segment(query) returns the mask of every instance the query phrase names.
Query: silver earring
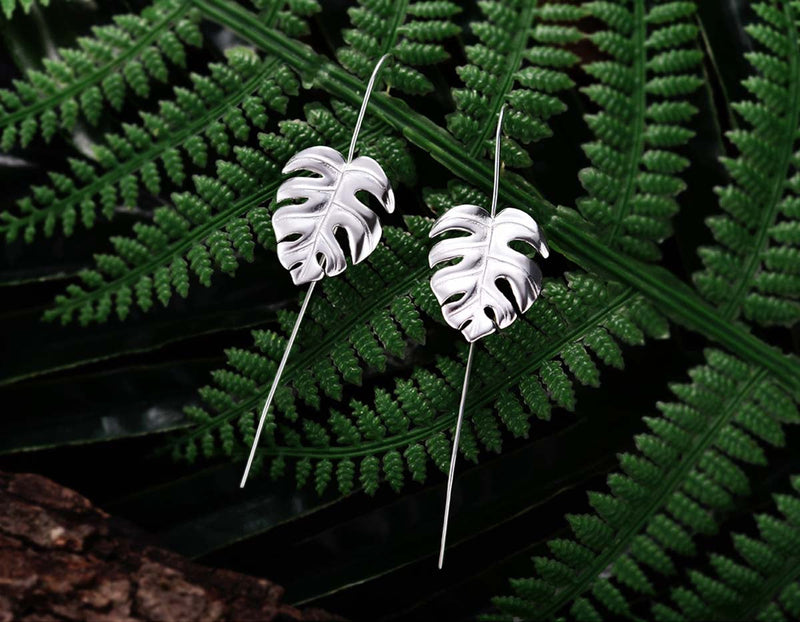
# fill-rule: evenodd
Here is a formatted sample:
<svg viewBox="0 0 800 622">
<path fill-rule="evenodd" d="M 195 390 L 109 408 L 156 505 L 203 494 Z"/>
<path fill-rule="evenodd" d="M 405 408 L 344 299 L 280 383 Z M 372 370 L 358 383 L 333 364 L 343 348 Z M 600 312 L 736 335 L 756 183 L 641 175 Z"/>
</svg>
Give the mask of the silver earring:
<svg viewBox="0 0 800 622">
<path fill-rule="evenodd" d="M 549 250 L 537 224 L 531 216 L 520 210 L 509 207 L 496 214 L 499 190 L 501 132 L 505 106 L 500 111 L 497 124 L 495 152 L 493 193 L 490 213 L 480 206 L 464 204 L 453 207 L 435 222 L 430 232 L 430 238 L 452 230 L 470 234 L 446 239 L 435 244 L 429 254 L 430 267 L 461 258 L 457 263 L 445 267 L 432 274 L 430 285 L 441 307 L 444 318 L 451 327 L 460 330 L 470 344 L 452 450 L 448 479 L 438 567 L 442 569 L 456 461 L 475 344 L 477 340 L 512 324 L 519 314 L 527 311 L 541 292 L 542 273 L 532 259 L 510 247 L 510 242 L 517 240 L 527 243 L 544 258 L 548 257 Z M 496 286 L 499 280 L 505 280 L 513 297 L 513 302 Z"/>
<path fill-rule="evenodd" d="M 289 160 L 283 170 L 284 174 L 305 171 L 319 175 L 315 177 L 295 177 L 287 180 L 278 189 L 276 199 L 279 203 L 288 200 L 294 201 L 276 210 L 271 219 L 278 243 L 277 250 L 279 261 L 289 271 L 295 285 L 310 284 L 263 408 L 240 487 L 244 487 L 253 461 L 266 416 L 317 281 L 326 276 L 336 276 L 347 268 L 345 252 L 335 237 L 341 227 L 347 234 L 352 263 L 360 263 L 375 250 L 382 235 L 379 216 L 356 198 L 356 193 L 363 190 L 372 194 L 389 214 L 394 210 L 394 196 L 387 176 L 379 164 L 371 158 L 362 155 L 353 159 L 358 136 L 377 74 L 388 54 L 378 61 L 369 80 L 354 130 L 347 159 L 334 149 L 326 146 L 315 146 L 300 151 Z"/>
</svg>

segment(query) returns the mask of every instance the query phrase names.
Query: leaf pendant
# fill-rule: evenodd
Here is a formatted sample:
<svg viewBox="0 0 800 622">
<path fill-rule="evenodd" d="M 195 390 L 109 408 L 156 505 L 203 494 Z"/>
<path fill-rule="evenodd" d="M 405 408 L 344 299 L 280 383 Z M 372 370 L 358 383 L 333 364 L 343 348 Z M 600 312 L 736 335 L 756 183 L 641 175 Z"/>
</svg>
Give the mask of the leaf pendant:
<svg viewBox="0 0 800 622">
<path fill-rule="evenodd" d="M 450 326 L 460 331 L 470 344 L 455 429 L 449 469 L 438 565 L 440 570 L 443 564 L 456 462 L 476 341 L 510 325 L 535 302 L 541 291 L 542 273 L 533 260 L 509 245 L 516 240 L 528 244 L 544 258 L 548 257 L 549 251 L 538 225 L 530 215 L 518 209 L 508 208 L 496 214 L 499 192 L 501 130 L 505 106 L 500 109 L 496 131 L 493 193 L 490 212 L 476 205 L 464 204 L 451 208 L 435 222 L 429 234 L 431 238 L 453 231 L 465 232 L 469 235 L 449 238 L 435 243 L 429 254 L 429 266 L 433 268 L 445 262 L 458 261 L 440 269 L 431 276 L 430 286 L 441 307 L 444 318 Z M 498 285 L 502 280 L 510 292 L 504 292 Z"/>
<path fill-rule="evenodd" d="M 351 140 L 347 160 L 336 150 L 326 146 L 314 146 L 298 152 L 287 163 L 282 172 L 286 174 L 304 171 L 316 176 L 295 176 L 282 183 L 276 195 L 276 202 L 294 201 L 277 209 L 273 215 L 272 222 L 278 243 L 277 250 L 280 263 L 289 271 L 296 285 L 310 283 L 263 407 L 240 486 L 245 486 L 269 409 L 317 282 L 325 276 L 336 276 L 347 268 L 345 250 L 337 237 L 338 230 L 343 229 L 353 264 L 361 262 L 375 250 L 381 237 L 381 227 L 378 215 L 358 199 L 357 192 L 364 191 L 374 196 L 389 214 L 394 211 L 394 197 L 388 177 L 376 161 L 366 156 L 353 157 L 358 136 L 378 71 L 388 55 L 384 55 L 375 66 L 366 89 Z"/>
<path fill-rule="evenodd" d="M 285 181 L 277 191 L 277 202 L 305 199 L 277 209 L 272 218 L 273 227 L 278 241 L 277 254 L 282 266 L 289 270 L 294 283 L 298 285 L 319 280 L 325 275 L 336 276 L 347 268 L 345 253 L 336 237 L 337 230 L 341 228 L 346 232 L 352 263 L 359 263 L 375 250 L 382 234 L 379 217 L 356 197 L 356 193 L 363 190 L 373 195 L 389 214 L 394 211 L 394 196 L 387 175 L 374 159 L 364 156 L 346 161 L 338 151 L 326 146 L 314 146 L 301 151 L 291 158 L 283 169 L 283 173 L 293 173 L 301 170 L 317 174 L 313 177 L 294 177 Z"/>
<path fill-rule="evenodd" d="M 464 231 L 470 235 L 445 239 L 434 245 L 429 254 L 430 267 L 459 258 L 460 262 L 440 269 L 431 277 L 431 287 L 440 305 L 445 319 L 450 326 L 460 331 L 470 343 L 510 325 L 522 313 L 528 310 L 541 292 L 542 273 L 533 260 L 508 245 L 516 239 L 529 244 L 545 259 L 550 254 L 537 224 L 531 216 L 521 210 L 508 208 L 493 216 L 480 206 L 466 204 L 453 207 L 437 220 L 430 232 L 432 238 L 448 231 Z M 500 280 L 507 282 L 513 297 L 513 302 L 497 287 Z"/>
</svg>

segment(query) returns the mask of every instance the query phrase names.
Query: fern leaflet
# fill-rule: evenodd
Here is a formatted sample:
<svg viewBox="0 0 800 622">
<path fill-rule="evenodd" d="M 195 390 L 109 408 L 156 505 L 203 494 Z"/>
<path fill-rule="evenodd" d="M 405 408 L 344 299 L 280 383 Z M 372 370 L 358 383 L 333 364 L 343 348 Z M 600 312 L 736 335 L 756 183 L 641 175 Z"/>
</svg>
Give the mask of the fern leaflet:
<svg viewBox="0 0 800 622">
<path fill-rule="evenodd" d="M 722 159 L 734 183 L 717 190 L 724 214 L 707 220 L 718 245 L 700 250 L 705 269 L 695 275 L 695 282 L 703 296 L 720 307 L 724 316 L 733 318 L 741 314 L 750 321 L 760 324 L 790 324 L 800 319 L 800 192 L 800 43 L 798 36 L 798 21 L 800 10 L 795 2 L 785 1 L 778 3 L 757 3 L 752 6 L 763 21 L 747 26 L 747 32 L 763 47 L 762 51 L 748 53 L 747 58 L 760 73 L 745 80 L 744 85 L 756 98 L 736 104 L 734 108 L 751 127 L 732 131 L 728 136 L 740 152 L 736 159 Z"/>
<path fill-rule="evenodd" d="M 431 81 L 417 68 L 441 62 L 449 57 L 441 42 L 458 34 L 460 29 L 450 18 L 461 10 L 454 2 L 435 0 L 402 1 L 388 3 L 381 0 L 360 0 L 358 7 L 354 7 L 348 10 L 353 28 L 343 31 L 344 39 L 347 45 L 338 51 L 337 58 L 345 68 L 364 80 L 369 76 L 377 60 L 386 53 L 391 53 L 393 59 L 383 70 L 384 79 L 391 87 L 407 93 L 420 94 L 434 90 Z"/>
<path fill-rule="evenodd" d="M 185 66 L 187 45 L 199 47 L 203 41 L 197 23 L 199 15 L 186 0 L 158 0 L 137 15 L 115 15 L 114 24 L 93 28 L 93 36 L 78 39 L 78 48 L 58 50 L 59 60 L 44 59 L 44 70 L 28 70 L 26 80 L 14 80 L 14 90 L 0 89 L 0 149 L 7 152 L 17 144 L 26 147 L 39 132 L 47 142 L 59 128 L 71 131 L 81 114 L 92 126 L 98 123 L 106 101 L 115 111 L 121 108 L 130 90 L 140 97 L 149 96 L 151 79 L 167 82 L 169 73 L 165 58 L 177 66 Z"/>
<path fill-rule="evenodd" d="M 593 166 L 581 172 L 580 180 L 590 195 L 578 201 L 578 206 L 585 217 L 599 228 L 599 237 L 610 245 L 640 259 L 655 260 L 661 256 L 656 244 L 670 234 L 670 218 L 679 210 L 675 197 L 685 186 L 677 174 L 690 164 L 676 149 L 689 141 L 694 132 L 683 127 L 697 111 L 687 98 L 703 83 L 696 73 L 703 55 L 696 47 L 697 28 L 692 22 L 695 10 L 694 2 L 657 2 L 647 11 L 643 0 L 622 3 L 590 2 L 584 6 L 588 12 L 609 27 L 589 36 L 595 45 L 611 59 L 586 64 L 585 71 L 598 81 L 582 90 L 601 108 L 599 113 L 587 116 L 587 121 L 597 139 L 583 147 Z"/>
<path fill-rule="evenodd" d="M 800 617 L 800 501 L 800 477 L 792 477 L 793 494 L 776 494 L 773 499 L 784 518 L 780 519 L 768 514 L 758 514 L 755 519 L 761 538 L 754 538 L 744 534 L 733 534 L 733 540 L 738 559 L 716 554 L 711 556 L 710 562 L 715 576 L 695 570 L 688 572 L 691 585 L 674 588 L 671 593 L 674 608 L 659 604 L 652 606 L 653 619 L 657 622 L 681 622 L 687 620 L 756 620 L 760 622 L 782 622 Z"/>
<path fill-rule="evenodd" d="M 0 0 L 0 7 L 8 20 L 11 18 L 17 6 L 19 6 L 26 14 L 30 12 L 32 5 L 33 7 L 34 0 Z M 49 5 L 50 0 L 39 0 L 39 4 L 45 7 Z"/>
<path fill-rule="evenodd" d="M 73 232 L 78 216 L 85 227 L 92 227 L 97 217 L 98 204 L 103 215 L 111 219 L 119 206 L 132 208 L 139 204 L 141 187 L 152 195 L 162 194 L 166 181 L 179 187 L 187 176 L 187 167 L 204 167 L 210 154 L 229 155 L 231 137 L 240 142 L 247 141 L 252 126 L 257 129 L 266 128 L 268 107 L 283 113 L 289 96 L 298 92 L 293 74 L 274 60 L 259 61 L 253 52 L 243 49 L 231 49 L 228 64 L 211 63 L 209 76 L 192 74 L 193 89 L 175 88 L 175 99 L 160 102 L 159 114 L 141 112 L 142 124 L 123 124 L 123 132 L 106 135 L 104 144 L 94 146 L 94 155 L 100 170 L 89 160 L 70 159 L 73 177 L 54 172 L 50 172 L 51 186 L 34 186 L 31 195 L 18 201 L 19 214 L 3 213 L 0 231 L 11 241 L 22 231 L 27 242 L 31 242 L 40 227 L 49 238 L 60 220 L 65 236 Z"/>
<path fill-rule="evenodd" d="M 508 103 L 504 127 L 507 136 L 503 146 L 503 159 L 507 166 L 522 167 L 531 165 L 530 155 L 516 142 L 529 143 L 552 135 L 546 120 L 567 108 L 554 94 L 575 86 L 565 71 L 578 60 L 576 55 L 562 46 L 581 40 L 582 35 L 574 26 L 561 24 L 577 20 L 583 13 L 580 8 L 562 4 L 545 4 L 537 9 L 537 2 L 492 1 L 479 3 L 486 20 L 472 23 L 472 30 L 479 42 L 465 48 L 469 64 L 457 69 L 465 87 L 452 89 L 452 95 L 458 109 L 448 117 L 448 130 L 464 143 L 471 158 L 480 157 L 493 149 L 492 133 L 495 120 L 503 104 Z M 537 18 L 541 23 L 533 24 Z"/>
<path fill-rule="evenodd" d="M 173 193 L 171 205 L 161 206 L 154 211 L 153 224 L 134 224 L 135 237 L 112 237 L 115 254 L 96 254 L 96 268 L 80 272 L 82 285 L 68 285 L 66 294 L 57 297 L 55 306 L 44 314 L 45 319 L 69 322 L 76 318 L 83 324 L 106 321 L 114 308 L 121 320 L 127 317 L 134 302 L 145 313 L 153 307 L 153 295 L 166 307 L 174 291 L 186 297 L 190 286 L 190 272 L 207 287 L 215 270 L 233 274 L 241 257 L 252 262 L 256 242 L 274 250 L 275 243 L 270 223 L 270 211 L 259 206 L 273 198 L 280 179 L 280 165 L 301 148 L 324 142 L 344 147 L 349 139 L 348 128 L 352 126 L 355 112 L 347 107 L 335 104 L 344 123 L 322 106 L 309 106 L 306 112 L 309 122 L 287 121 L 281 122 L 281 134 L 259 134 L 262 150 L 244 146 L 234 146 L 235 161 L 220 160 L 216 162 L 217 176 L 196 175 L 193 179 L 196 191 Z M 370 140 L 368 133 L 361 152 L 394 163 L 388 169 L 390 174 L 407 181 L 413 170 L 401 146 L 389 135 Z M 284 88 L 291 92 L 297 87 L 291 74 L 279 74 Z M 235 135 L 250 130 L 243 114 L 230 116 L 243 124 L 236 125 Z M 280 98 L 282 90 L 270 82 L 264 96 Z M 217 140 L 227 140 L 224 125 L 220 124 Z"/>
<path fill-rule="evenodd" d="M 534 558 L 537 577 L 511 580 L 516 596 L 495 598 L 495 603 L 505 615 L 486 619 L 508 620 L 517 615 L 526 619 L 549 619 L 568 607 L 572 617 L 580 621 L 632 615 L 623 589 L 649 596 L 655 591 L 648 573 L 667 575 L 674 572 L 673 555 L 695 555 L 694 535 L 716 533 L 718 514 L 731 508 L 734 496 L 748 494 L 749 480 L 737 462 L 758 465 L 766 465 L 762 443 L 780 447 L 784 442 L 783 424 L 800 422 L 796 401 L 765 372 L 716 349 L 706 352 L 707 364 L 689 371 L 693 383 L 671 386 L 679 402 L 657 405 L 662 415 L 643 419 L 651 432 L 636 437 L 637 453 L 625 453 L 619 458 L 622 471 L 608 476 L 609 493 L 590 492 L 589 499 L 595 514 L 568 516 L 575 539 L 550 541 L 551 557 Z"/>
<path fill-rule="evenodd" d="M 415 464 L 407 464 L 412 473 L 422 473 L 427 453 L 444 469 L 449 451 L 445 433 L 450 427 L 460 388 L 461 362 L 441 358 L 436 371 L 422 370 L 399 382 L 393 396 L 382 389 L 376 393 L 375 408 L 352 402 L 350 415 L 334 411 L 326 424 L 305 420 L 300 431 L 286 426 L 297 418 L 297 398 L 316 409 L 321 405 L 320 389 L 334 401 L 342 398 L 342 382 L 360 382 L 361 372 L 355 354 L 371 367 L 383 368 L 385 352 L 401 355 L 406 347 L 403 333 L 420 341 L 425 333 L 418 310 L 441 323 L 438 307 L 422 277 L 429 221 L 408 217 L 411 236 L 386 226 L 386 238 L 371 262 L 385 281 L 361 274 L 346 275 L 324 282 L 325 303 L 311 304 L 315 327 L 299 342 L 300 354 L 285 370 L 286 385 L 276 397 L 276 417 L 268 425 L 266 453 L 275 455 L 278 466 L 289 456 L 298 457 L 300 471 L 334 457 L 363 457 L 367 468 L 362 483 L 370 492 L 376 488 L 382 472 L 369 470 L 372 463 L 383 460 L 389 452 L 408 452 Z M 519 437 L 527 435 L 529 414 L 549 419 L 551 402 L 566 408 L 574 407 L 573 380 L 562 365 L 582 384 L 596 385 L 600 374 L 589 350 L 608 365 L 623 365 L 617 341 L 640 344 L 645 333 L 662 338 L 668 329 L 663 319 L 629 290 L 621 290 L 584 275 L 572 275 L 568 286 L 554 280 L 545 290 L 548 302 L 523 325 L 487 342 L 481 356 L 487 362 L 475 374 L 477 388 L 471 406 L 477 413 L 475 435 L 468 431 L 463 449 L 472 460 L 477 456 L 477 438 L 490 450 L 500 450 L 500 426 L 490 407 L 495 406 L 503 426 Z M 241 349 L 228 351 L 230 369 L 214 373 L 215 386 L 206 387 L 200 394 L 217 416 L 193 406 L 186 411 L 199 425 L 189 435 L 188 457 L 196 456 L 198 438 L 206 455 L 215 453 L 217 427 L 224 451 L 234 454 L 238 443 L 252 443 L 254 412 L 262 398 L 263 385 L 272 378 L 285 338 L 273 333 L 256 333 L 261 356 Z M 427 198 L 435 209 L 453 201 L 480 200 L 473 190 L 457 184 L 449 193 L 433 193 Z M 335 323 L 341 306 L 367 309 L 368 324 L 353 322 L 354 311 Z M 384 257 L 390 248 L 403 263 L 390 269 Z M 523 368 L 517 363 L 522 352 L 539 353 Z M 290 313 L 281 320 L 283 331 L 288 334 L 294 318 Z M 233 435 L 232 420 L 238 420 L 242 440 Z M 401 428 L 400 420 L 416 424 L 414 428 Z M 391 484 L 399 476 L 385 473 Z M 338 327 L 332 338 L 328 328 Z M 510 393 L 516 386 L 519 396 Z"/>
</svg>

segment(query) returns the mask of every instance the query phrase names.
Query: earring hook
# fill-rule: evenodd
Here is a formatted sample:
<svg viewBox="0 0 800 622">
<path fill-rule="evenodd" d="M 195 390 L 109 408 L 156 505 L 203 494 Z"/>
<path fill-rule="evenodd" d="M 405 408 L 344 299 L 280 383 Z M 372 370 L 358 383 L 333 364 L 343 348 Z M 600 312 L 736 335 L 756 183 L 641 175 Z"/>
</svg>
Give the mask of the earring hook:
<svg viewBox="0 0 800 622">
<path fill-rule="evenodd" d="M 447 483 L 446 496 L 438 564 L 438 568 L 442 569 L 443 565 L 452 494 L 457 457 L 471 371 L 473 360 L 475 343 L 471 341 L 468 353 L 456 427 L 454 437 Z M 491 210 L 491 218 L 495 217 L 499 194 L 499 184 L 502 126 L 506 104 L 503 104 L 499 112 L 495 141 L 494 177 Z"/>
<path fill-rule="evenodd" d="M 498 202 L 499 192 L 499 180 L 501 161 L 501 146 L 502 128 L 506 104 L 503 104 L 499 112 L 496 131 L 495 142 L 494 167 L 493 190 L 490 214 L 493 218 L 495 215 Z"/>
<path fill-rule="evenodd" d="M 347 160 L 348 164 L 354 156 L 357 139 L 367 107 L 374 85 L 378 73 L 383 63 L 392 54 L 386 53 L 379 59 L 374 68 L 368 83 L 366 89 L 352 137 L 348 154 Z"/>
</svg>

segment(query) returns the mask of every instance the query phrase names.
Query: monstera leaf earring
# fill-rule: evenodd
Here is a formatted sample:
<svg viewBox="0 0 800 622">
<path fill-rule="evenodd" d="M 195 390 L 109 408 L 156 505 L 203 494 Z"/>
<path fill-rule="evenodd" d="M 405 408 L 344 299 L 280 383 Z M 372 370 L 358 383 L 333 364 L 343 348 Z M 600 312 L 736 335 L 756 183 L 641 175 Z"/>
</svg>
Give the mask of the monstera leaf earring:
<svg viewBox="0 0 800 622">
<path fill-rule="evenodd" d="M 244 487 L 253 461 L 266 416 L 317 281 L 326 276 L 336 276 L 347 268 L 345 252 L 335 237 L 338 229 L 345 230 L 353 263 L 359 263 L 374 251 L 381 237 L 381 226 L 378 216 L 357 198 L 356 193 L 362 190 L 372 194 L 388 213 L 394 211 L 394 196 L 387 175 L 376 161 L 366 156 L 353 158 L 357 139 L 378 71 L 388 55 L 384 55 L 377 63 L 369 80 L 351 141 L 347 160 L 338 151 L 326 146 L 314 146 L 301 151 L 289 160 L 283 170 L 284 174 L 305 171 L 318 175 L 290 178 L 279 187 L 276 198 L 277 202 L 294 201 L 274 211 L 272 222 L 278 243 L 277 250 L 279 261 L 289 271 L 295 285 L 310 284 L 263 408 L 249 457 L 240 486 Z"/>
<path fill-rule="evenodd" d="M 549 252 L 538 225 L 530 215 L 518 209 L 508 208 L 496 214 L 499 186 L 501 131 L 505 105 L 499 113 L 496 136 L 493 193 L 490 212 L 479 206 L 466 204 L 453 207 L 436 221 L 430 232 L 430 238 L 449 231 L 467 232 L 467 236 L 452 237 L 435 243 L 429 254 L 429 263 L 432 268 L 441 263 L 460 260 L 437 271 L 431 278 L 431 287 L 442 309 L 443 316 L 450 326 L 460 331 L 470 344 L 450 462 L 438 567 L 442 569 L 456 460 L 475 345 L 477 340 L 508 326 L 534 303 L 541 290 L 542 273 L 532 259 L 510 247 L 511 242 L 517 240 L 527 243 L 545 259 Z M 499 280 L 505 282 L 513 300 L 498 287 Z"/>
</svg>

